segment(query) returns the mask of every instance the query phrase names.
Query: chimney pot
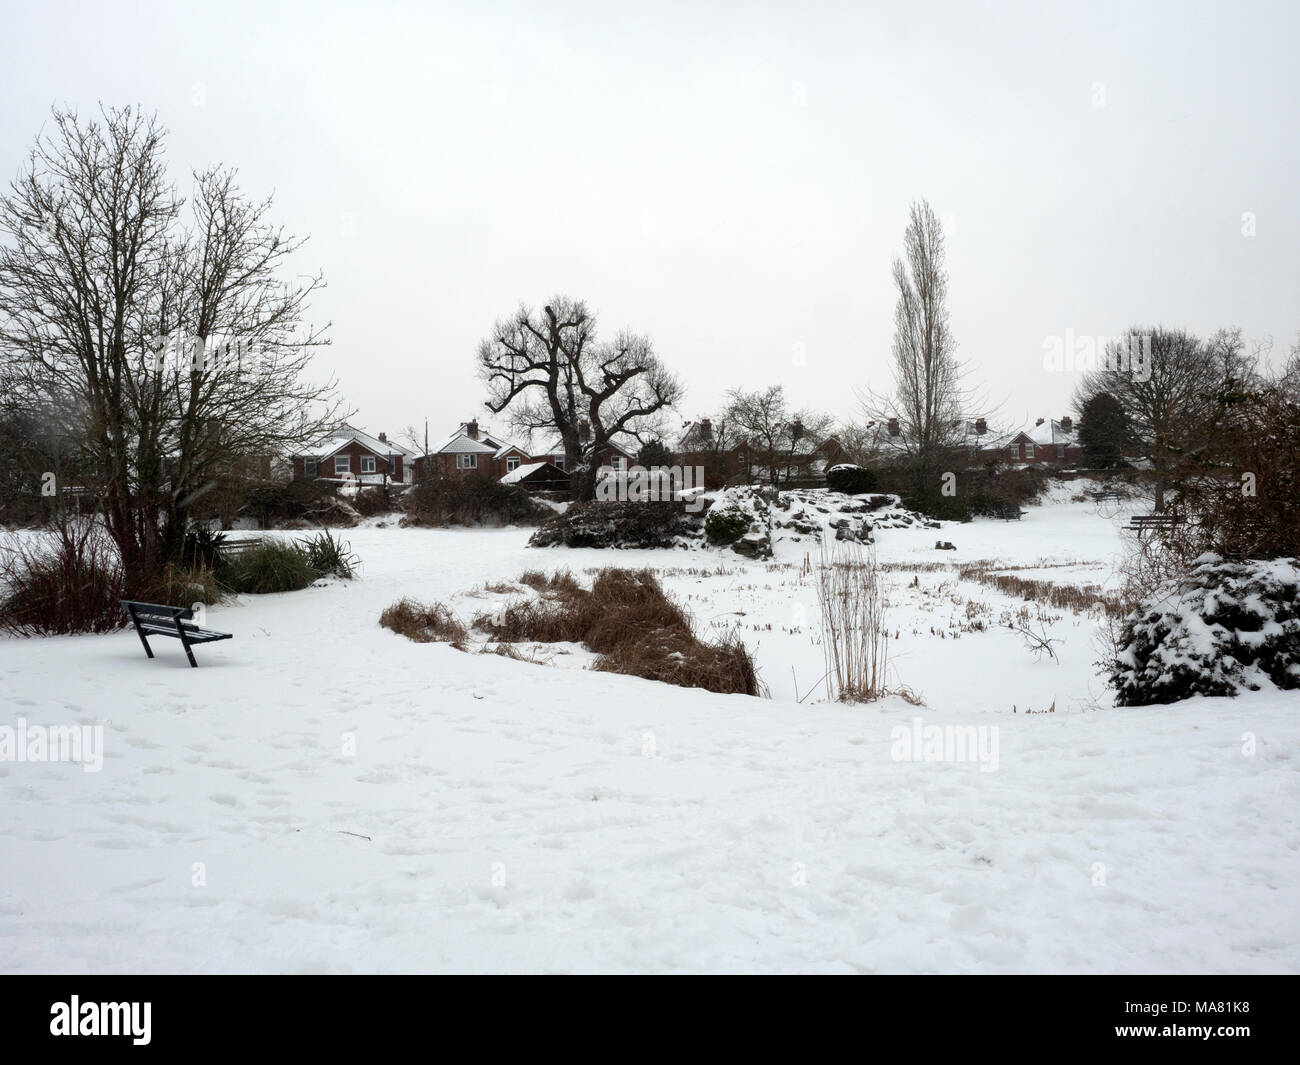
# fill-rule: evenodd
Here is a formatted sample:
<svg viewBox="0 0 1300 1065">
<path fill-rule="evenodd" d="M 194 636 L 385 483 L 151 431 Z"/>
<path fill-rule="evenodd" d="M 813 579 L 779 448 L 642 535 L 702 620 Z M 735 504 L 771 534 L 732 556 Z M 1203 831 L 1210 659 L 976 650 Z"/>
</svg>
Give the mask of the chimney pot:
<svg viewBox="0 0 1300 1065">
<path fill-rule="evenodd" d="M 378 440 L 382 442 L 387 442 L 387 437 L 385 432 L 381 431 L 378 435 Z"/>
</svg>

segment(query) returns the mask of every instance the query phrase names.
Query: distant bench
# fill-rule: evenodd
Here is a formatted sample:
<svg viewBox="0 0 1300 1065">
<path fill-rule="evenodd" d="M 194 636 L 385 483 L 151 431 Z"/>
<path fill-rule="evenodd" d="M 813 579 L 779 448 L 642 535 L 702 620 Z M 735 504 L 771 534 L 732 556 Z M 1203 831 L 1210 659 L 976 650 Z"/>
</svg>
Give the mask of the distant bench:
<svg viewBox="0 0 1300 1065">
<path fill-rule="evenodd" d="M 219 555 L 234 556 L 262 546 L 264 542 L 264 538 L 260 536 L 230 540 L 223 540 L 217 549 Z"/>
<path fill-rule="evenodd" d="M 192 645 L 218 641 L 232 638 L 232 634 L 203 629 L 192 623 L 193 610 L 189 608 L 122 600 L 121 604 L 127 612 L 149 658 L 154 658 L 147 636 L 167 636 L 180 639 L 192 667 L 198 667 L 191 649 Z"/>
<path fill-rule="evenodd" d="M 1148 515 L 1133 515 L 1130 520 L 1129 528 L 1138 531 L 1149 529 L 1168 529 L 1179 523 L 1182 519 L 1170 514 L 1152 514 Z"/>
</svg>

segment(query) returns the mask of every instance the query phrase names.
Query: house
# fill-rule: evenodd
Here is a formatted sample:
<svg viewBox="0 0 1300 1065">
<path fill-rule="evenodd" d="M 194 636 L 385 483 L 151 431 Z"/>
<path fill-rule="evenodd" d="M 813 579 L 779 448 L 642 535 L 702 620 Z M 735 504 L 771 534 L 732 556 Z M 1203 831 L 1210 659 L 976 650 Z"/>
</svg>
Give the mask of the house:
<svg viewBox="0 0 1300 1065">
<path fill-rule="evenodd" d="M 1034 428 L 1017 432 L 1004 441 L 995 443 L 982 449 L 986 452 L 1001 451 L 1006 461 L 1018 463 L 1049 463 L 1076 464 L 1082 460 L 1082 449 L 1077 440 L 1077 434 L 1071 417 L 1065 416 L 1059 420 L 1038 418 Z"/>
<path fill-rule="evenodd" d="M 579 425 L 579 438 L 582 443 L 584 459 L 598 468 L 606 466 L 616 472 L 623 472 L 636 463 L 637 453 L 620 444 L 612 442 L 598 450 L 592 451 L 589 442 L 590 430 L 587 422 L 583 421 Z M 532 462 L 549 462 L 564 471 L 566 467 L 566 457 L 563 439 L 557 436 L 543 450 L 532 455 Z"/>
<path fill-rule="evenodd" d="M 710 417 L 683 423 L 680 433 L 672 446 L 675 461 L 680 467 L 703 468 L 705 484 L 720 485 L 740 473 L 747 473 L 747 447 L 744 443 L 734 444 L 728 442 L 721 433 L 716 433 Z"/>
<path fill-rule="evenodd" d="M 459 424 L 457 430 L 428 454 L 417 461 L 417 476 L 448 477 L 485 476 L 500 479 L 513 472 L 521 466 L 538 460 L 516 445 L 480 427 L 476 419 Z"/>
<path fill-rule="evenodd" d="M 338 480 L 355 481 L 361 484 L 411 483 L 413 476 L 412 460 L 415 456 L 412 451 L 389 440 L 383 431 L 376 437 L 345 423 L 328 436 L 291 455 L 293 480 Z"/>
</svg>

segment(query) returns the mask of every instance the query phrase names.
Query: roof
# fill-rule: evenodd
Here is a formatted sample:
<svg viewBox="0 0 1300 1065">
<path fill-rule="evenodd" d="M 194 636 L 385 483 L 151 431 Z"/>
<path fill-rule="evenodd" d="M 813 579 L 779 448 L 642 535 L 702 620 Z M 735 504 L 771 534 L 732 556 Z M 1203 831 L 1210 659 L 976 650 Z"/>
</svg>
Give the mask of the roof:
<svg viewBox="0 0 1300 1065">
<path fill-rule="evenodd" d="M 480 430 L 477 439 L 469 437 L 467 429 L 468 423 L 463 423 L 442 444 L 432 449 L 431 454 L 490 453 L 498 459 L 511 450 L 516 450 L 523 454 L 527 452 L 513 444 L 495 436 L 485 430 Z"/>
<path fill-rule="evenodd" d="M 551 441 L 546 449 L 535 454 L 548 456 L 557 455 L 563 456 L 565 452 L 563 438 L 558 436 Z M 632 459 L 636 458 L 637 452 L 630 450 L 625 446 L 615 441 L 610 441 L 607 445 Z M 584 446 L 584 450 L 589 450 L 590 444 Z"/>
<path fill-rule="evenodd" d="M 682 451 L 697 450 L 716 447 L 717 441 L 715 432 L 711 422 L 707 434 L 703 428 L 703 420 L 683 422 L 682 430 L 676 441 L 675 450 Z"/>
<path fill-rule="evenodd" d="M 566 478 L 565 472 L 546 460 L 530 463 L 522 464 L 514 470 L 509 472 L 500 478 L 501 483 L 513 484 L 527 479 L 531 476 L 549 467 L 555 474 L 557 478 Z"/>
<path fill-rule="evenodd" d="M 1040 447 L 1057 446 L 1072 446 L 1077 442 L 1073 428 L 1069 430 L 1062 429 L 1060 422 L 1054 419 L 1048 419 L 1039 424 L 1027 429 L 1017 431 L 1006 436 L 1002 441 L 982 445 L 986 448 L 1009 446 L 1022 440 Z"/>
<path fill-rule="evenodd" d="M 394 455 L 411 456 L 415 453 L 393 441 L 381 440 L 345 423 L 332 433 L 295 454 L 302 457 L 320 460 L 327 459 L 351 443 L 355 442 L 377 455 Z"/>
</svg>

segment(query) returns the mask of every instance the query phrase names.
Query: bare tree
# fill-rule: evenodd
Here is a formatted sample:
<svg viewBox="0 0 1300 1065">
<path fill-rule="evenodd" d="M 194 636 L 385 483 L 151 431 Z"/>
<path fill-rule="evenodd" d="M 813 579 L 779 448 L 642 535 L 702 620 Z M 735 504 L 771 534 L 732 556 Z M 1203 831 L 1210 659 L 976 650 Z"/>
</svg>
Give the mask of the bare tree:
<svg viewBox="0 0 1300 1065">
<path fill-rule="evenodd" d="M 936 490 L 940 457 L 946 448 L 959 444 L 963 435 L 961 420 L 969 398 L 964 386 L 964 370 L 955 357 L 956 343 L 951 331 L 947 306 L 948 276 L 945 266 L 945 244 L 941 221 L 927 202 L 912 203 L 904 239 L 904 256 L 893 261 L 893 279 L 897 293 L 892 350 L 895 389 L 892 395 L 865 394 L 862 405 L 868 418 L 884 426 L 896 421 L 898 432 L 892 443 L 910 464 L 916 489 L 922 494 Z"/>
<path fill-rule="evenodd" d="M 490 336 L 481 342 L 478 353 L 479 373 L 488 390 L 487 408 L 494 413 L 508 412 L 512 424 L 519 432 L 555 432 L 561 438 L 574 501 L 593 498 L 597 471 L 594 460 L 607 446 L 625 437 L 643 443 L 659 434 L 658 415 L 681 400 L 683 388 L 657 357 L 648 338 L 624 331 L 607 343 L 598 339 L 596 318 L 582 302 L 557 295 L 538 315 L 524 305 L 511 317 L 497 322 Z"/>
<path fill-rule="evenodd" d="M 1239 330 L 1222 330 L 1205 343 L 1183 329 L 1134 327 L 1123 340 L 1110 343 L 1100 366 L 1085 373 L 1075 393 L 1075 407 L 1081 410 L 1095 396 L 1107 392 L 1117 400 L 1130 426 L 1132 438 L 1154 469 L 1153 503 L 1157 512 L 1163 511 L 1166 493 L 1179 468 L 1193 459 L 1207 445 L 1207 432 L 1220 395 L 1245 386 L 1254 378 L 1256 357 L 1246 353 Z"/>
<path fill-rule="evenodd" d="M 748 446 L 749 457 L 746 465 L 760 467 L 773 487 L 788 482 L 793 473 L 806 463 L 806 453 L 824 441 L 834 424 L 833 417 L 807 409 L 790 411 L 783 385 L 774 385 L 766 388 L 749 391 L 733 389 L 727 393 L 728 404 L 719 420 L 732 445 L 744 441 Z"/>
<path fill-rule="evenodd" d="M 37 139 L 25 168 L 0 198 L 0 231 L 10 238 L 0 250 L 0 367 L 14 403 L 42 413 L 61 437 L 79 441 L 93 467 L 94 486 L 108 530 L 117 544 L 133 595 L 144 589 L 164 563 L 179 555 L 188 503 L 242 463 L 276 454 L 335 425 L 340 413 L 330 384 L 314 384 L 305 377 L 313 351 L 325 341 L 323 331 L 303 326 L 303 316 L 320 277 L 284 283 L 278 275 L 302 242 L 269 223 L 271 200 L 251 201 L 241 193 L 230 170 L 212 169 L 193 174 L 194 194 L 186 224 L 186 204 L 166 175 L 163 129 L 156 118 L 129 108 L 108 108 L 87 122 L 72 111 L 54 109 L 52 128 Z"/>
</svg>

